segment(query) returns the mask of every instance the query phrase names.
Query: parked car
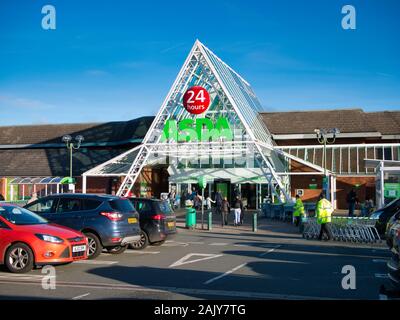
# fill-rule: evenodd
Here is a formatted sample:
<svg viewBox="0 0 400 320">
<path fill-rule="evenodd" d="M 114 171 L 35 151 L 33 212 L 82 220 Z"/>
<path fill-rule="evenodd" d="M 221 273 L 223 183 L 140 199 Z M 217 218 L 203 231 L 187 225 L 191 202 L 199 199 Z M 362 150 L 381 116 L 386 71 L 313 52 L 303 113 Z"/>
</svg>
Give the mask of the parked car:
<svg viewBox="0 0 400 320">
<path fill-rule="evenodd" d="M 397 198 L 388 204 L 384 207 L 373 212 L 370 217 L 373 218 L 378 219 L 377 223 L 376 224 L 377 231 L 378 231 L 380 235 L 384 235 L 386 230 L 387 224 L 390 218 L 396 213 L 400 210 L 400 198 Z"/>
<path fill-rule="evenodd" d="M 168 200 L 162 200 L 142 198 L 130 198 L 130 200 L 139 214 L 140 218 L 140 225 L 141 231 L 140 236 L 140 240 L 130 245 L 131 248 L 139 250 L 145 248 L 149 244 L 156 245 L 160 245 L 165 242 L 166 238 L 176 233 L 176 217 L 172 209 Z"/>
<path fill-rule="evenodd" d="M 122 253 L 126 249 L 128 245 L 140 239 L 140 235 L 139 216 L 131 203 L 128 199 L 110 195 L 72 194 L 60 194 L 56 195 L 51 195 L 37 200 L 24 207 L 38 214 L 51 222 L 77 230 L 83 233 L 88 239 L 88 259 L 95 259 L 102 251 L 104 247 L 109 253 L 116 254 Z"/>
<path fill-rule="evenodd" d="M 9 271 L 15 273 L 22 273 L 29 272 L 34 266 L 56 264 L 63 264 L 87 258 L 87 238 L 81 233 L 71 229 L 50 224 L 47 220 L 28 210 L 14 205 L 0 204 L 0 264 L 4 264 Z"/>
<path fill-rule="evenodd" d="M 397 232 L 400 227 L 400 210 L 390 218 L 387 224 L 385 236 L 387 245 L 389 245 L 388 246 L 390 250 L 393 246 Z"/>
<path fill-rule="evenodd" d="M 387 264 L 389 271 L 388 275 L 393 284 L 399 289 L 400 289 L 400 256 L 399 258 L 400 250 L 400 221 L 398 220 L 392 225 L 391 229 L 393 233 L 392 242 L 391 253 L 392 251 L 392 256 L 388 263 Z"/>
</svg>

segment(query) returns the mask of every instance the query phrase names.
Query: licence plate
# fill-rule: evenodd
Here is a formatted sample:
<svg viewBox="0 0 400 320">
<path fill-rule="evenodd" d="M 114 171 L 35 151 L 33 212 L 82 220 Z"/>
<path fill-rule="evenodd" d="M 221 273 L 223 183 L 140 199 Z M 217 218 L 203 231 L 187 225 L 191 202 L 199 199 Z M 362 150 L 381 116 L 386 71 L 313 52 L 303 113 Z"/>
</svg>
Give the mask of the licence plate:
<svg viewBox="0 0 400 320">
<path fill-rule="evenodd" d="M 170 229 L 171 228 L 175 227 L 175 222 L 168 222 L 167 225 Z"/>
<path fill-rule="evenodd" d="M 86 245 L 82 245 L 80 246 L 74 246 L 73 245 L 72 250 L 74 253 L 78 252 L 82 252 L 86 251 Z"/>
<path fill-rule="evenodd" d="M 134 224 L 138 222 L 137 218 L 128 218 L 128 223 L 130 224 Z"/>
</svg>

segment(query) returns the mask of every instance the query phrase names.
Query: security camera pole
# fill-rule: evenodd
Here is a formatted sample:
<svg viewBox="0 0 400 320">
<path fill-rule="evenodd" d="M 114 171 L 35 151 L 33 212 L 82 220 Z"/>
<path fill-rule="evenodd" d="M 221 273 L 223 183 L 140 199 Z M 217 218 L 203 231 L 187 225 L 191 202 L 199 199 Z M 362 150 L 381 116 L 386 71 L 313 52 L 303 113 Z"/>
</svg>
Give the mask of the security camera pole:
<svg viewBox="0 0 400 320">
<path fill-rule="evenodd" d="M 72 137 L 69 135 L 65 135 L 62 137 L 62 141 L 67 144 L 66 145 L 70 152 L 70 181 L 72 184 L 73 178 L 73 171 L 72 156 L 73 150 L 78 150 L 80 147 L 83 140 L 84 142 L 84 137 L 81 135 L 77 135 L 75 138 L 76 144 L 74 144 Z"/>
<path fill-rule="evenodd" d="M 332 200 L 334 199 L 330 199 L 329 185 L 327 173 L 327 159 L 326 161 L 327 155 L 326 148 L 327 144 L 332 144 L 335 142 L 337 134 L 341 131 L 337 128 L 332 128 L 330 129 L 315 129 L 314 131 L 316 134 L 318 142 L 324 146 L 323 149 L 323 165 L 324 173 L 323 190 L 325 190 L 326 198 Z"/>
</svg>

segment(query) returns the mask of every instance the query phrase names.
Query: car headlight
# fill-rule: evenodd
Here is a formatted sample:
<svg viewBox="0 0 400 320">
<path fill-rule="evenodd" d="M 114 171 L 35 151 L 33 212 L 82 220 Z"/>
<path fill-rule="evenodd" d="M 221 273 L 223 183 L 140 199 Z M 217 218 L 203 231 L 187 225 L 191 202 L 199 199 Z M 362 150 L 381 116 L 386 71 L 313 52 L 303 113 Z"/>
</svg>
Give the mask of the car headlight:
<svg viewBox="0 0 400 320">
<path fill-rule="evenodd" d="M 43 234 L 36 234 L 37 237 L 42 240 L 47 242 L 54 243 L 63 243 L 64 241 L 64 240 L 56 236 L 54 236 Z"/>
</svg>

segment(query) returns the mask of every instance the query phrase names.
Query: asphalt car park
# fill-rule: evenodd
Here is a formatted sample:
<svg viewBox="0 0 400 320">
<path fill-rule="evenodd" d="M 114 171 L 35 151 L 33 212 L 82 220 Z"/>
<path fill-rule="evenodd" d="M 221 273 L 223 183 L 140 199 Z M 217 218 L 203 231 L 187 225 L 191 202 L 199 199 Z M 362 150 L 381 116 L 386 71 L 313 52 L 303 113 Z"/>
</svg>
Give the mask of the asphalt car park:
<svg viewBox="0 0 400 320">
<path fill-rule="evenodd" d="M 2 269 L 0 273 L 0 299 L 7 299 L 131 299 L 375 299 L 387 299 L 388 297 L 380 294 L 380 287 L 389 283 L 386 264 L 391 254 L 384 243 L 370 245 L 335 242 L 323 242 L 303 239 L 294 227 L 284 223 L 262 219 L 257 233 L 252 233 L 249 225 L 220 228 L 216 225 L 212 231 L 183 229 L 183 222 L 178 222 L 178 232 L 173 239 L 168 240 L 161 246 L 149 246 L 142 250 L 127 250 L 118 256 L 104 252 L 96 260 L 85 260 L 56 268 L 56 290 L 43 290 L 42 283 L 45 276 L 39 268 L 25 275 L 9 274 Z M 343 266 L 354 266 L 356 289 L 343 289 L 342 283 L 346 274 L 342 273 Z"/>
</svg>

